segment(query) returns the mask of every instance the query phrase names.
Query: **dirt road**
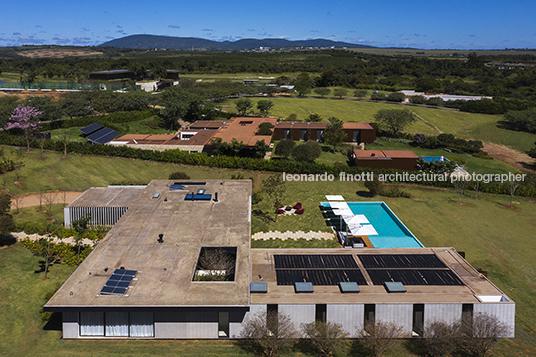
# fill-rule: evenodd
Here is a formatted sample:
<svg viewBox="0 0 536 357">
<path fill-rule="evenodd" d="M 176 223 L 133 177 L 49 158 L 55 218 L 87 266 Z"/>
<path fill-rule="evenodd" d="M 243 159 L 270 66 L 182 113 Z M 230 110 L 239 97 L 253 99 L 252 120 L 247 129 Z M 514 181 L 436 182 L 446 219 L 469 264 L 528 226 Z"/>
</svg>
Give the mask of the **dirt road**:
<svg viewBox="0 0 536 357">
<path fill-rule="evenodd" d="M 44 193 L 42 198 L 37 194 L 29 195 L 18 198 L 19 202 L 19 208 L 22 208 L 40 205 L 40 200 L 42 200 L 42 204 L 45 205 L 47 201 L 45 200 L 49 197 L 52 198 L 54 203 L 70 203 L 80 196 L 84 192 L 67 191 L 64 196 L 64 192 Z M 16 210 L 17 199 L 13 198 L 11 208 Z"/>
<path fill-rule="evenodd" d="M 493 143 L 485 142 L 483 144 L 483 150 L 497 159 L 505 162 L 521 170 L 536 173 L 536 167 L 535 162 L 536 160 L 532 158 L 525 153 L 514 150 L 503 145 Z"/>
</svg>

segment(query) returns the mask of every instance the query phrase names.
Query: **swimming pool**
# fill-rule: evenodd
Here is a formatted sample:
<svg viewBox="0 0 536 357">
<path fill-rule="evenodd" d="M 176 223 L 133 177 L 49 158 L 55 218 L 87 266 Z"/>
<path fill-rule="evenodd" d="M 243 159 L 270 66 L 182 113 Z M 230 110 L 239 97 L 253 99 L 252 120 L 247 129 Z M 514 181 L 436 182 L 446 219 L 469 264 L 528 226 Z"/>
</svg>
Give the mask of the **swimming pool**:
<svg viewBox="0 0 536 357">
<path fill-rule="evenodd" d="M 368 221 L 374 228 L 377 234 L 366 234 L 375 248 L 402 248 L 425 247 L 400 220 L 384 202 L 379 202 L 347 202 L 348 206 L 354 215 L 364 215 Z M 322 202 L 322 206 L 331 206 L 329 202 Z M 361 224 L 366 228 L 367 224 Z"/>
<path fill-rule="evenodd" d="M 421 156 L 422 159 L 426 162 L 441 162 L 445 161 L 449 162 L 451 161 L 443 156 Z"/>
</svg>

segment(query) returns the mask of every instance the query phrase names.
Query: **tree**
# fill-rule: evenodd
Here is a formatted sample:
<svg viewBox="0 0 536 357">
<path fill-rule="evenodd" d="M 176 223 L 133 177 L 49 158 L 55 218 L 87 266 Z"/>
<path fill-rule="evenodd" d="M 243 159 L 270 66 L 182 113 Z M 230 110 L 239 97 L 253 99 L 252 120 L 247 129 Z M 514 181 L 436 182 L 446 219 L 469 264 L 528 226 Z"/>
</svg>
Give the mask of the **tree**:
<svg viewBox="0 0 536 357">
<path fill-rule="evenodd" d="M 391 136 L 395 136 L 401 132 L 408 125 L 412 123 L 416 120 L 414 113 L 406 109 L 382 109 L 377 112 L 374 116 L 378 125 L 386 130 Z"/>
<path fill-rule="evenodd" d="M 235 103 L 236 108 L 240 116 L 245 116 L 248 111 L 253 107 L 253 103 L 251 99 L 247 98 L 240 98 L 242 99 L 238 99 Z"/>
<path fill-rule="evenodd" d="M 273 132 L 272 133 L 272 128 L 274 128 L 274 125 L 269 122 L 264 122 L 259 125 L 256 135 L 269 135 L 271 136 Z"/>
<path fill-rule="evenodd" d="M 333 94 L 341 99 L 342 99 L 342 97 L 347 95 L 348 93 L 346 89 L 340 88 L 336 88 Z"/>
<path fill-rule="evenodd" d="M 16 96 L 1 96 L 0 99 L 0 128 L 4 128 L 6 126 L 13 111 L 17 105 L 18 97 Z"/>
<path fill-rule="evenodd" d="M 35 108 L 41 112 L 41 115 L 39 116 L 40 120 L 45 121 L 50 121 L 60 119 L 63 113 L 58 103 L 49 96 L 31 96 L 22 102 L 22 105 L 26 106 L 30 106 Z"/>
<path fill-rule="evenodd" d="M 392 348 L 396 343 L 396 339 L 401 337 L 403 331 L 402 327 L 390 322 L 385 322 L 379 321 L 373 324 L 368 324 L 359 334 L 361 338 L 360 342 L 365 348 L 369 350 L 374 357 L 381 357 L 384 353 Z"/>
<path fill-rule="evenodd" d="M 93 114 L 93 110 L 88 100 L 76 94 L 79 93 L 70 93 L 65 95 L 59 102 L 63 113 L 71 118 L 76 117 L 89 116 Z"/>
<path fill-rule="evenodd" d="M 46 210 L 48 218 L 51 219 L 53 218 L 53 206 L 55 202 L 56 198 L 56 193 L 54 192 L 49 192 L 43 197 L 47 210 Z"/>
<path fill-rule="evenodd" d="M 367 91 L 363 90 L 355 90 L 353 96 L 359 98 L 363 98 L 367 95 Z"/>
<path fill-rule="evenodd" d="M 243 329 L 240 335 L 241 338 L 250 340 L 263 356 L 269 357 L 273 357 L 295 345 L 299 337 L 299 333 L 294 326 L 289 316 L 273 311 L 258 313 L 246 319 L 243 324 Z"/>
<path fill-rule="evenodd" d="M 506 325 L 497 318 L 496 316 L 485 313 L 477 313 L 471 321 L 461 324 L 460 328 L 460 332 L 463 350 L 472 356 L 479 357 L 484 357 L 493 346 L 499 338 L 506 336 L 508 330 Z"/>
<path fill-rule="evenodd" d="M 374 91 L 371 95 L 371 100 L 384 101 L 386 100 L 386 98 L 385 94 L 383 94 L 376 92 L 375 94 Z"/>
<path fill-rule="evenodd" d="M 80 252 L 83 240 L 83 237 L 85 233 L 89 230 L 89 224 L 91 221 L 91 215 L 89 214 L 85 217 L 81 218 L 72 222 L 71 227 L 72 228 L 77 232 L 77 234 L 74 239 L 75 241 L 75 245 L 77 248 L 77 259 L 78 265 L 80 262 Z"/>
<path fill-rule="evenodd" d="M 298 161 L 309 162 L 314 162 L 321 154 L 322 150 L 320 144 L 317 142 L 310 141 L 300 145 L 298 145 L 292 150 L 291 155 L 294 159 Z"/>
<path fill-rule="evenodd" d="M 309 115 L 307 119 L 308 122 L 321 122 L 322 120 L 322 118 L 319 114 L 313 113 Z"/>
<path fill-rule="evenodd" d="M 317 94 L 323 97 L 327 96 L 327 95 L 331 94 L 331 89 L 324 87 L 318 87 L 320 88 L 315 88 L 314 91 Z"/>
<path fill-rule="evenodd" d="M 454 176 L 451 173 L 451 179 L 452 183 L 456 190 L 458 197 L 458 204 L 462 204 L 461 200 L 464 195 L 464 191 L 468 181 L 464 175 L 462 174 L 458 174 Z"/>
<path fill-rule="evenodd" d="M 306 337 L 310 338 L 311 342 L 318 350 L 322 356 L 333 356 L 333 352 L 337 349 L 341 349 L 346 350 L 347 346 L 346 340 L 350 335 L 345 331 L 339 323 L 315 321 L 307 324 L 302 324 L 301 327 Z"/>
<path fill-rule="evenodd" d="M 15 224 L 13 218 L 9 213 L 11 208 L 11 197 L 8 193 L 0 192 L 0 237 L 5 236 L 12 232 L 15 228 Z"/>
<path fill-rule="evenodd" d="M 337 146 L 341 145 L 347 134 L 343 131 L 343 122 L 335 117 L 329 118 L 329 123 L 327 124 L 323 134 L 323 139 L 326 144 L 333 146 L 333 151 L 335 153 Z"/>
<path fill-rule="evenodd" d="M 432 357 L 439 357 L 451 354 L 456 347 L 457 331 L 456 326 L 442 321 L 434 321 L 425 327 L 421 343 L 427 356 Z"/>
<path fill-rule="evenodd" d="M 288 139 L 284 139 L 279 142 L 276 146 L 274 152 L 275 155 L 280 156 L 287 158 L 291 155 L 292 150 L 296 147 L 296 142 L 292 140 Z"/>
<path fill-rule="evenodd" d="M 268 100 L 259 100 L 257 103 L 257 108 L 263 116 L 267 116 L 269 113 L 274 104 L 272 101 Z"/>
<path fill-rule="evenodd" d="M 264 158 L 269 148 L 269 145 L 266 144 L 264 140 L 258 140 L 255 145 L 254 149 L 255 153 L 255 157 L 260 158 Z"/>
<path fill-rule="evenodd" d="M 308 73 L 300 73 L 302 74 L 298 75 L 295 81 L 295 87 L 298 92 L 299 96 L 303 96 L 306 94 L 310 93 L 313 82 Z"/>
<path fill-rule="evenodd" d="M 219 247 L 218 249 L 205 249 L 199 258 L 198 267 L 199 270 L 203 270 L 205 274 L 196 276 L 196 280 L 209 281 L 230 281 L 234 275 L 235 265 L 235 257 Z"/>
<path fill-rule="evenodd" d="M 48 272 L 50 266 L 57 262 L 60 258 L 60 253 L 57 246 L 54 243 L 54 238 L 48 233 L 47 236 L 38 240 L 38 245 L 34 247 L 33 254 L 39 257 L 44 258 L 44 272 L 45 274 L 43 279 L 46 280 Z"/>
<path fill-rule="evenodd" d="M 517 180 L 513 179 L 508 181 L 508 187 L 510 195 L 510 208 L 513 208 L 513 200 L 515 193 L 516 190 L 519 185 L 519 183 Z"/>
<path fill-rule="evenodd" d="M 373 176 L 373 180 L 369 180 L 365 181 L 364 186 L 369 190 L 369 194 L 373 197 L 381 193 L 382 188 L 384 183 L 380 181 L 378 175 L 374 174 Z"/>
<path fill-rule="evenodd" d="M 284 196 L 286 187 L 282 175 L 272 175 L 262 181 L 262 192 L 271 198 L 275 212 L 275 221 L 277 222 L 278 213 L 277 212 L 279 208 L 280 203 Z"/>
<path fill-rule="evenodd" d="M 60 136 L 60 140 L 62 143 L 64 147 L 64 153 L 63 158 L 67 158 L 67 149 L 68 145 L 70 142 L 70 138 L 71 132 L 68 130 L 64 130 L 63 134 Z"/>
<path fill-rule="evenodd" d="M 41 112 L 34 108 L 29 106 L 18 105 L 14 110 L 9 120 L 10 121 L 7 126 L 7 129 L 20 129 L 23 133 L 27 146 L 27 153 L 31 152 L 30 151 L 30 142 L 33 138 L 33 134 L 39 129 L 39 122 L 38 118 Z"/>
<path fill-rule="evenodd" d="M 395 92 L 394 93 L 390 93 L 387 97 L 388 102 L 389 101 L 396 102 L 402 102 L 405 100 L 405 96 L 403 93 Z"/>
</svg>

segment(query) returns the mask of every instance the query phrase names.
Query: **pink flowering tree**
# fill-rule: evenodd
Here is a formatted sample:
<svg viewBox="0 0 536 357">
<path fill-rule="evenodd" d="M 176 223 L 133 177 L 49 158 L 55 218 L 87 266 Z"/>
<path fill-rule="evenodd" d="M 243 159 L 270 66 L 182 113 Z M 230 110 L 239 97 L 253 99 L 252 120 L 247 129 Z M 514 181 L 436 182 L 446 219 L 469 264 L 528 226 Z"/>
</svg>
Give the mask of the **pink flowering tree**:
<svg viewBox="0 0 536 357">
<path fill-rule="evenodd" d="M 22 130 L 25 139 L 27 144 L 27 153 L 31 152 L 30 151 L 30 142 L 34 133 L 39 129 L 40 120 L 39 122 L 38 117 L 42 112 L 31 106 L 27 106 L 19 105 L 14 109 L 7 126 L 7 129 L 18 129 Z"/>
</svg>

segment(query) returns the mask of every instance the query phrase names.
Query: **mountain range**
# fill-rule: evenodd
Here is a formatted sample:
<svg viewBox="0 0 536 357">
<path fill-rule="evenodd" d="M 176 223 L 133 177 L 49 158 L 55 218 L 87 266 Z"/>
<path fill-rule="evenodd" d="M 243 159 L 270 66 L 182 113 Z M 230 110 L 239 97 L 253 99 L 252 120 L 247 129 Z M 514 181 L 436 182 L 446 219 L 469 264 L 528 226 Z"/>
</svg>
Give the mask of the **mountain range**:
<svg viewBox="0 0 536 357">
<path fill-rule="evenodd" d="M 188 37 L 176 37 L 140 34 L 138 35 L 132 35 L 109 41 L 102 44 L 100 46 L 129 48 L 136 49 L 159 49 L 182 50 L 210 50 L 233 51 L 266 48 L 305 47 L 330 47 L 341 48 L 345 47 L 352 48 L 370 48 L 374 46 L 368 46 L 324 39 L 296 40 L 295 41 L 284 39 L 242 39 L 235 41 L 224 41 L 220 42 L 200 38 Z"/>
</svg>

